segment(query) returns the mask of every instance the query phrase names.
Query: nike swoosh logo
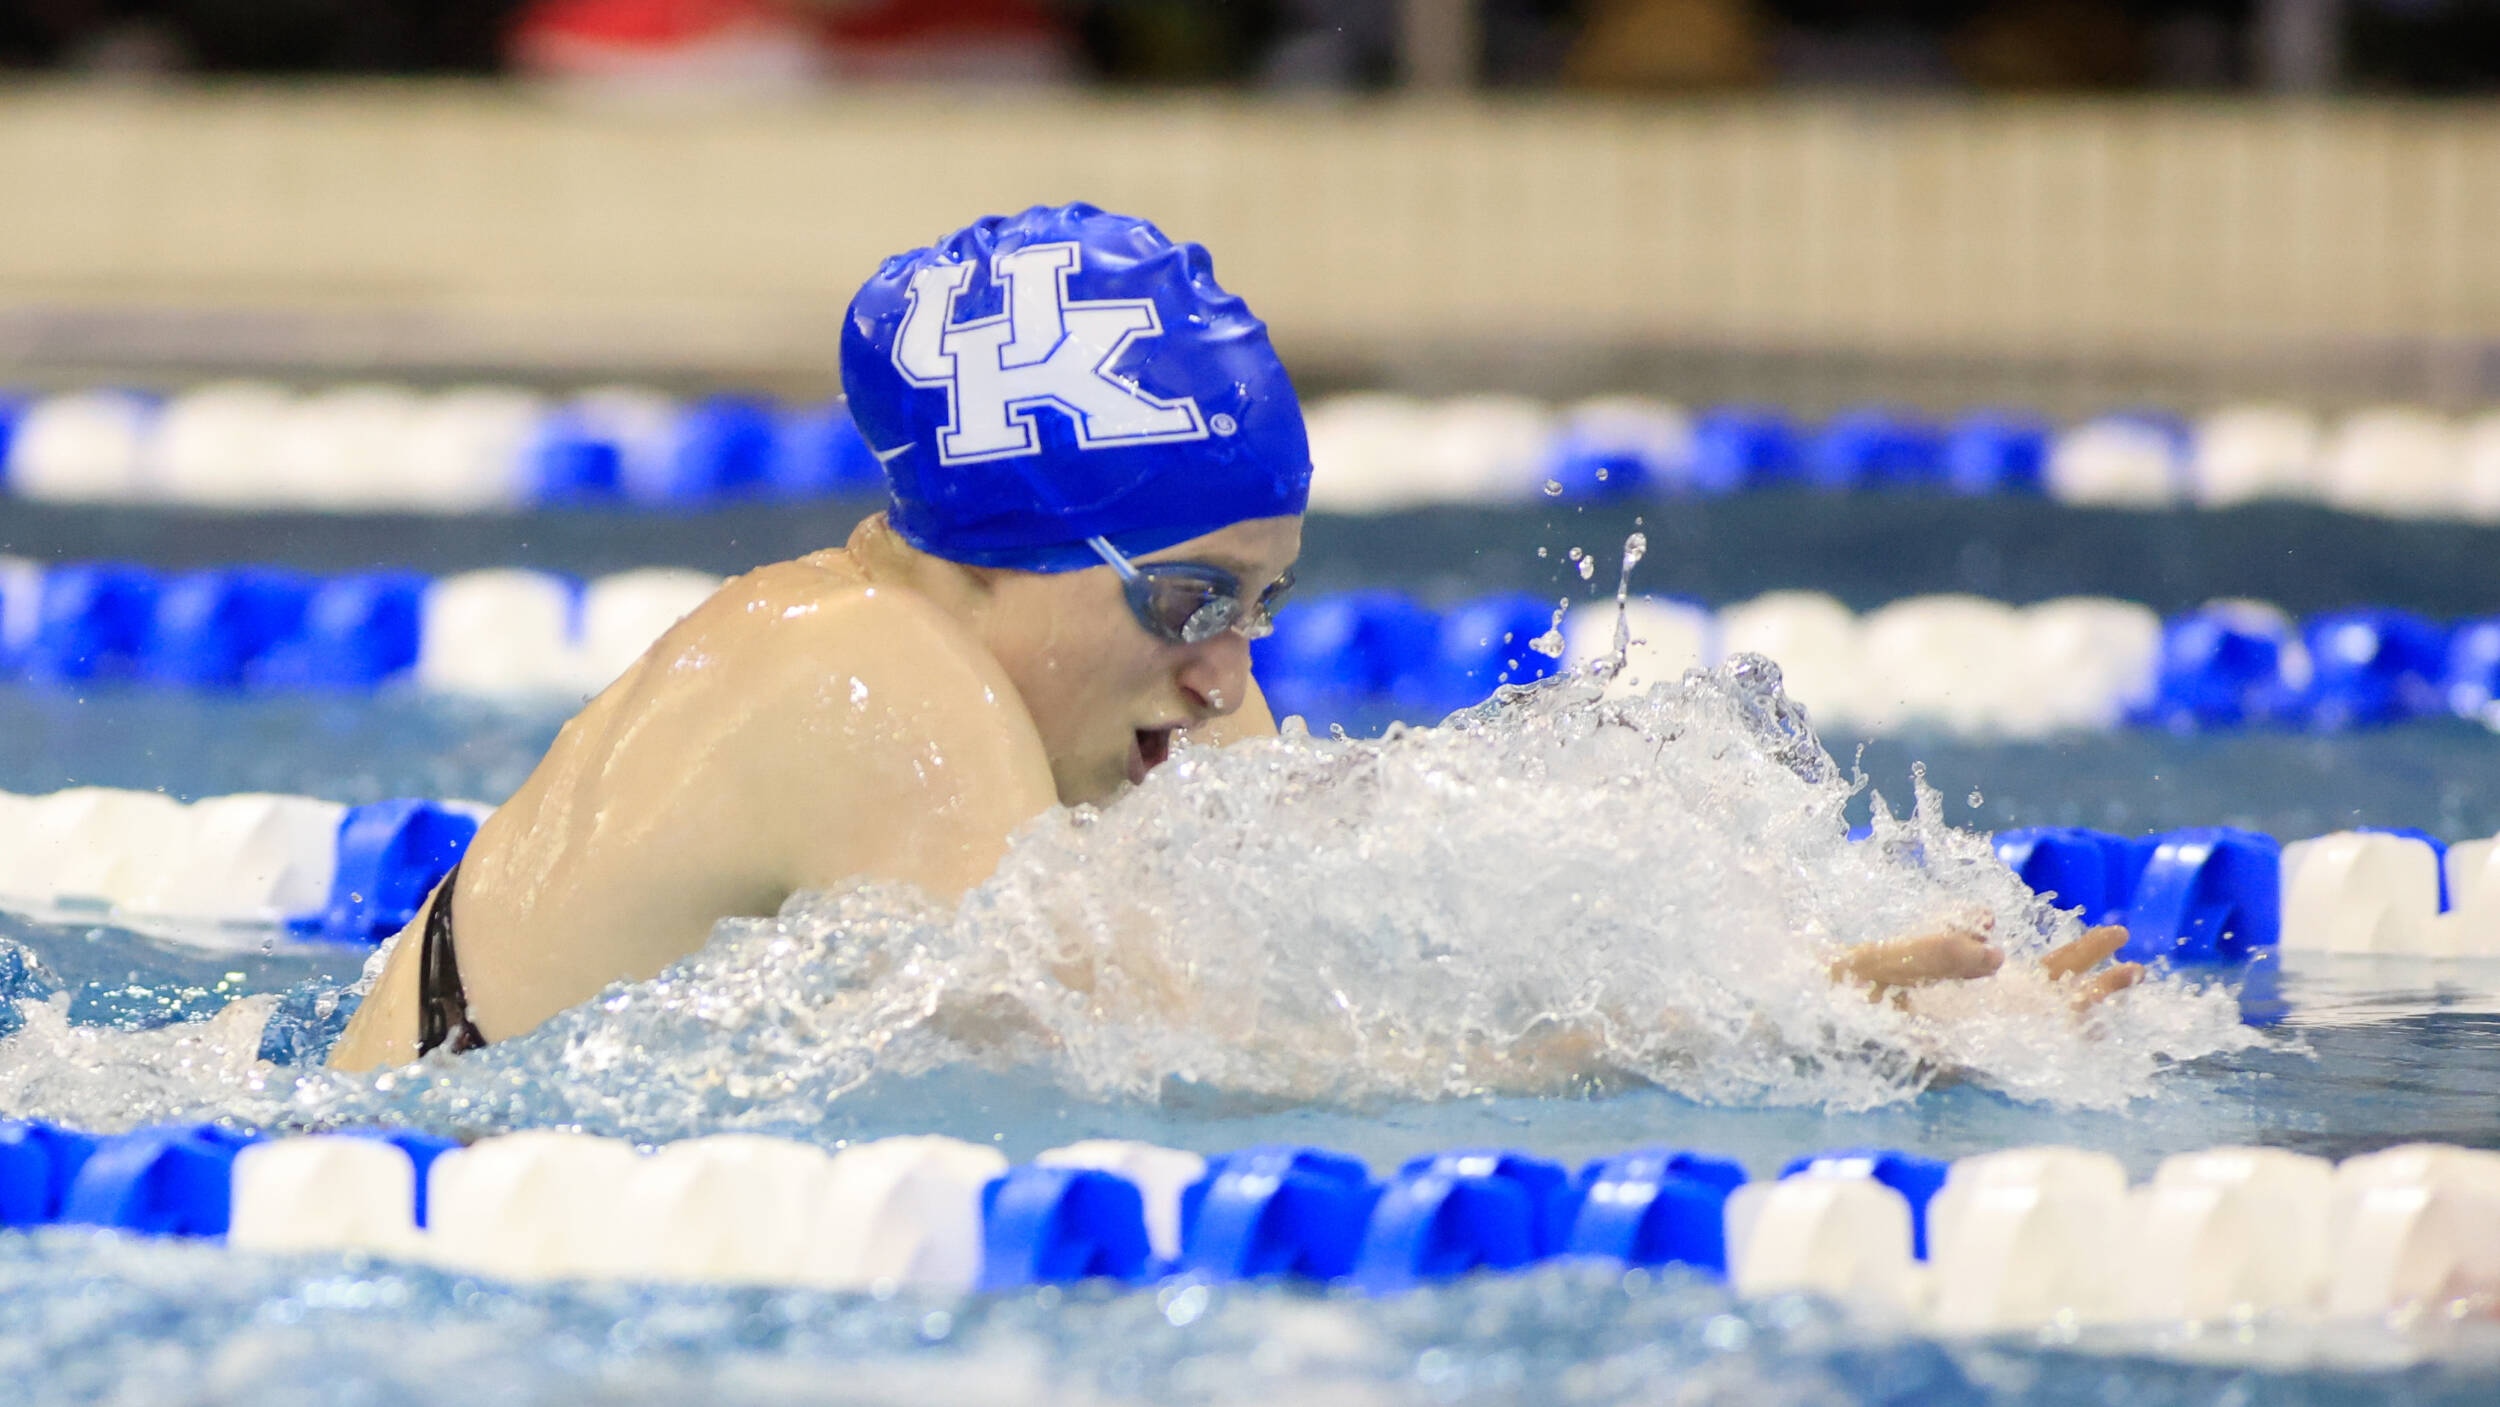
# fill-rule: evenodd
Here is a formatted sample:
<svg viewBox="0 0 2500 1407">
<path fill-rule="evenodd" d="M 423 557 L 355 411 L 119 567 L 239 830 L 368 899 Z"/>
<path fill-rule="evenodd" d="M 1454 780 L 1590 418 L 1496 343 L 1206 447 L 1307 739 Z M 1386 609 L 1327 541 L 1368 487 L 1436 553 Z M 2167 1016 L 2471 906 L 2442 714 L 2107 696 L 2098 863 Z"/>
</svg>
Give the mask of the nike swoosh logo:
<svg viewBox="0 0 2500 1407">
<path fill-rule="evenodd" d="M 872 452 L 881 463 L 889 463 L 903 454 L 908 452 L 914 447 L 912 443 L 907 442 L 891 450 L 876 450 L 872 448 Z"/>
</svg>

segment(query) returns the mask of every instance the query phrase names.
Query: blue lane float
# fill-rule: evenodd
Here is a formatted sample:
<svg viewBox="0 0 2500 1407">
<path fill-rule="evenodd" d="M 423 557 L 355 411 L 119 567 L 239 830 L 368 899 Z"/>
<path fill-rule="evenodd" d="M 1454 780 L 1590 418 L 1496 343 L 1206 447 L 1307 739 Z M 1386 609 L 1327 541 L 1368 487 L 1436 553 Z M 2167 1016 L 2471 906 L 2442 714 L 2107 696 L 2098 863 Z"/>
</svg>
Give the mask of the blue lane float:
<svg viewBox="0 0 2500 1407">
<path fill-rule="evenodd" d="M 0 1121 L 0 1228 L 39 1225 L 60 1220 L 70 1186 L 97 1146 L 92 1136 L 46 1124 Z"/>
<path fill-rule="evenodd" d="M 2310 727 L 2323 731 L 2384 724 L 2443 711 L 2442 683 L 2449 643 L 2449 630 L 2415 613 L 2390 610 L 2355 610 L 2329 613 L 2310 618 L 2301 629 L 2313 676 L 2302 698 L 2304 716 Z"/>
<path fill-rule="evenodd" d="M 316 581 L 305 573 L 269 568 L 242 568 L 182 574 L 167 580 L 157 596 L 144 636 L 143 673 L 150 681 L 199 688 L 241 688 L 274 649 L 306 636 L 305 619 Z"/>
<path fill-rule="evenodd" d="M 45 573 L 38 589 L 35 631 L 16 666 L 27 678 L 73 684 L 136 678 L 147 649 L 162 587 L 158 575 L 140 566 L 120 563 L 89 563 L 57 567 Z"/>
<path fill-rule="evenodd" d="M 1748 1179 L 1743 1167 L 1730 1159 L 1688 1150 L 1646 1149 L 1591 1161 L 1572 1181 L 1562 1203 L 1560 1253 L 1610 1258 L 1630 1266 L 1655 1266 L 1678 1263 L 1721 1274 L 1726 1272 L 1725 1210 L 1729 1194 Z"/>
<path fill-rule="evenodd" d="M 2127 911 L 2130 938 L 2120 954 L 2131 960 L 2168 959 L 2175 962 L 2239 962 L 2278 944 L 2281 930 L 2281 844 L 2270 836 L 2232 828 L 2193 828 L 2164 834 L 2139 875 Z"/>
<path fill-rule="evenodd" d="M 236 1154 L 258 1138 L 210 1124 L 151 1127 L 99 1140 L 69 1182 L 61 1204 L 59 1221 L 167 1236 L 222 1237 L 230 1219 L 232 1165 Z"/>
<path fill-rule="evenodd" d="M 1143 1279 L 1155 1269 L 1149 1245 L 1141 1193 L 1129 1179 L 1098 1170 L 1053 1166 L 1022 1165 L 985 1187 L 982 1197 L 984 1247 L 979 1289 L 992 1290 L 1099 1278 L 1124 1281 Z"/>
<path fill-rule="evenodd" d="M 1323 1280 L 1340 1278 L 1352 1272 L 1365 1227 L 1381 1192 L 1363 1161 L 1324 1149 L 1269 1144 L 1210 1159 L 1206 1177 L 1184 1191 L 1179 1205 L 1184 1242 L 1179 1268 L 1220 1279 L 1291 1277 Z"/>
<path fill-rule="evenodd" d="M 1951 492 L 1967 497 L 2002 493 L 2033 495 L 2041 494 L 2053 431 L 2045 420 L 2024 411 L 1984 409 L 1965 414 L 1946 429 L 1941 449 L 1942 484 Z"/>
<path fill-rule="evenodd" d="M 327 937 L 380 939 L 396 932 L 413 918 L 432 889 L 459 859 L 479 828 L 477 817 L 440 803 L 414 799 L 399 799 L 350 808 L 339 828 L 331 904 L 319 920 L 319 931 Z"/>
<path fill-rule="evenodd" d="M 1395 1291 L 1480 1270 L 1511 1270 L 1551 1255 L 1559 1242 L 1557 1200 L 1569 1177 L 1560 1165 L 1513 1151 L 1466 1150 L 1411 1159 L 1389 1180 L 1372 1211 L 1351 1276 L 1355 1284 L 1374 1292 Z"/>
<path fill-rule="evenodd" d="M 1804 450 L 1802 432 L 1785 413 L 1773 407 L 1729 405 L 1705 411 L 1694 420 L 1689 481 L 1699 492 L 1717 494 L 1797 483 L 1803 476 Z"/>
<path fill-rule="evenodd" d="M 2060 908 L 2079 909 L 2086 924 L 2124 924 L 2131 935 L 2122 955 L 2131 960 L 2165 959 L 2182 963 L 2238 962 L 2277 944 L 2280 935 L 2281 844 L 2270 836 L 2226 828 L 2191 828 L 2149 837 L 2126 837 L 2080 828 L 2028 828 L 1999 833 L 1994 842 L 1999 857 L 2036 891 L 2051 897 Z"/>
<path fill-rule="evenodd" d="M 2204 607 L 2172 619 L 2164 625 L 2156 699 L 2145 721 L 2182 733 L 2292 721 L 2301 690 L 2291 660 L 2296 637 L 2289 625 L 2233 607 Z"/>
<path fill-rule="evenodd" d="M 1556 606 L 1552 602 L 1524 593 L 1506 593 L 1464 602 L 1441 615 L 1434 657 L 1418 672 L 1424 682 L 1426 704 L 1442 713 L 1481 701 L 1503 684 L 1523 684 L 1550 676 L 1562 668 L 1560 647 L 1539 644 L 1555 629 Z"/>
<path fill-rule="evenodd" d="M 1841 411 L 1825 422 L 1811 442 L 1804 466 L 1807 483 L 1827 491 L 1932 486 L 1943 480 L 1944 440 L 1938 426 L 1914 413 L 1883 406 L 1864 406 Z"/>
</svg>

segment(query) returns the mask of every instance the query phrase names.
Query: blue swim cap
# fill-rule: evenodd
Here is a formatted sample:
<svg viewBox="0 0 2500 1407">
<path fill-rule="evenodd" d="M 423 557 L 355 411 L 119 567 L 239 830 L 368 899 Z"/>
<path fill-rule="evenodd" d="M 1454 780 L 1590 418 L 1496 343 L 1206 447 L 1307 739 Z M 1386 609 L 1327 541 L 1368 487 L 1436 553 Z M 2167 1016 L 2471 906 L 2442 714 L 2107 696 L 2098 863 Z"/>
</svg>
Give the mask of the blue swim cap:
<svg viewBox="0 0 2500 1407">
<path fill-rule="evenodd" d="M 886 260 L 850 303 L 840 354 L 851 416 L 884 465 L 891 493 L 890 523 L 913 546 L 955 562 L 1053 573 L 1099 564 L 1086 539 L 1101 535 L 1128 556 L 1152 552 L 1244 520 L 1303 512 L 1311 468 L 1299 401 L 1259 319 L 1216 283 L 1205 248 L 1173 242 L 1149 222 L 1073 204 L 984 219 L 930 246 Z"/>
</svg>

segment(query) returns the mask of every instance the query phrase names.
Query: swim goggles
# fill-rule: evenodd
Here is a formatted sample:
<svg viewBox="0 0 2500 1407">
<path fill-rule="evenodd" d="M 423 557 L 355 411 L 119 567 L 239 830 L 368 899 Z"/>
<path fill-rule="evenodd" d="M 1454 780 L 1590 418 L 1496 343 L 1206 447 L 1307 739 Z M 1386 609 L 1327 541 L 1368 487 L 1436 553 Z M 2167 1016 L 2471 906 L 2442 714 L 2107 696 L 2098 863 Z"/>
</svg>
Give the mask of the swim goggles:
<svg viewBox="0 0 2500 1407">
<path fill-rule="evenodd" d="M 1209 564 L 1180 562 L 1135 564 L 1102 537 L 1088 537 L 1087 544 L 1119 575 L 1131 613 L 1145 630 L 1166 642 L 1193 645 L 1210 640 L 1230 629 L 1249 639 L 1259 639 L 1272 631 L 1272 616 L 1294 583 L 1290 570 L 1252 600 L 1246 598 L 1241 581 L 1231 572 Z"/>
</svg>

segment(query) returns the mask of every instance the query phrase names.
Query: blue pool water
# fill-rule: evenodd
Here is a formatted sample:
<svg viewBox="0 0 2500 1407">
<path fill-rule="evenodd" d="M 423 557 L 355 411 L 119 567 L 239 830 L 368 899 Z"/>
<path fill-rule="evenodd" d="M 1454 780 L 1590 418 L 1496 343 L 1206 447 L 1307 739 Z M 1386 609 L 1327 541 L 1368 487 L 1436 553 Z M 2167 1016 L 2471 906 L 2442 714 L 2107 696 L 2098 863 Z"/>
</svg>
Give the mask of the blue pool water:
<svg viewBox="0 0 2500 1407">
<path fill-rule="evenodd" d="M 966 1301 L 584 1286 L 521 1288 L 342 1257 L 277 1260 L 210 1247 L 65 1230 L 0 1237 L 0 1371 L 24 1400 L 436 1402 L 447 1390 L 479 1402 L 1085 1401 L 2047 1403 L 2488 1402 L 2500 1395 L 2500 1333 L 2486 1322 L 2097 1332 L 2076 1342 L 1940 1343 L 1799 1299 L 1740 1305 L 1701 1281 L 1561 1267 L 1377 1302 L 1284 1288 L 1071 1289 Z M 695 1089 L 700 1098 L 551 1105 L 527 1053 L 476 1068 L 462 1116 L 410 1094 L 402 1112 L 479 1132 L 557 1117 L 650 1140 L 753 1126 L 826 1142 L 914 1131 L 996 1142 L 1014 1158 L 1081 1137 L 1124 1135 L 1210 1151 L 1275 1140 L 1329 1144 L 1384 1165 L 1428 1149 L 1499 1143 L 1566 1160 L 1662 1141 L 1729 1152 L 1763 1175 L 1800 1150 L 1872 1142 L 1944 1157 L 2052 1140 L 2114 1151 L 2139 1175 L 2172 1151 L 2254 1142 L 2334 1156 L 2420 1138 L 2500 1148 L 2500 965 L 2335 958 L 2231 980 L 2266 1025 L 2257 1041 L 2161 1070 L 2135 1098 L 2078 1102 L 2013 1097 L 1974 1079 L 1887 1098 L 1716 1102 L 1636 1079 L 1505 1095 L 1263 1087 L 1257 1079 L 1169 1077 L 1145 1094 L 1041 1061 L 943 1059 L 875 1067 L 821 1100 Z M 2473 782 L 2493 740 L 2477 730 L 2434 726 L 2339 738 L 2122 736 L 2018 747 L 1901 740 L 1867 748 L 1861 763 L 1899 810 L 1920 757 L 1957 826 L 2084 823 L 2127 829 L 2229 821 L 2296 835 L 2367 822 L 2473 836 L 2500 829 L 2500 798 Z M 161 786 L 184 797 L 260 788 L 359 801 L 406 794 L 501 798 L 526 772 L 561 716 L 387 698 L 359 703 L 0 693 L 0 788 L 32 792 L 74 783 Z M 363 950 L 278 942 L 215 953 L 111 928 L 0 920 L 0 936 L 34 961 L 19 994 L 57 993 L 46 1027 L 0 1041 L 0 1114 L 131 1111 L 253 1118 L 271 1106 L 240 1084 L 184 1068 L 228 999 L 347 980 Z"/>
</svg>

